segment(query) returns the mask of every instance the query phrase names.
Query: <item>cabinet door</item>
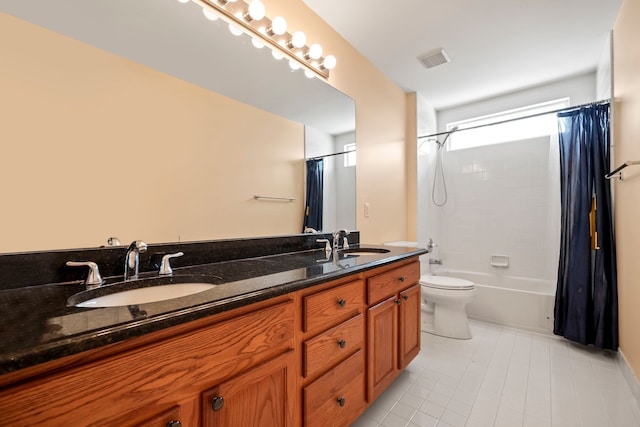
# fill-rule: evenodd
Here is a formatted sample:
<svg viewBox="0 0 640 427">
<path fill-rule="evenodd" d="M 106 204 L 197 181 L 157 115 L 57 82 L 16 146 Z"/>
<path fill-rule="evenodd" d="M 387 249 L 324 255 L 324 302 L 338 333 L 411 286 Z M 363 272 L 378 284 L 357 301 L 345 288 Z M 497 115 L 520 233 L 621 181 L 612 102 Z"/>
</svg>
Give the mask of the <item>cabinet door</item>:
<svg viewBox="0 0 640 427">
<path fill-rule="evenodd" d="M 368 359 L 367 373 L 368 372 L 367 398 L 370 403 L 393 381 L 397 374 L 398 324 L 397 320 L 398 300 L 394 296 L 368 309 L 368 345 L 367 349 Z"/>
<path fill-rule="evenodd" d="M 400 293 L 399 318 L 399 343 L 398 366 L 400 370 L 404 369 L 409 363 L 420 351 L 420 308 L 421 303 L 420 294 L 420 286 L 416 285 Z"/>
<path fill-rule="evenodd" d="M 365 400 L 365 381 L 364 368 L 365 358 L 363 349 L 358 351 L 334 368 L 330 370 L 303 389 L 304 427 L 348 426 L 363 412 L 366 405 Z"/>
<path fill-rule="evenodd" d="M 230 426 L 281 427 L 292 426 L 296 395 L 295 388 L 296 377 L 295 362 L 295 353 L 291 351 L 244 373 L 228 380 L 202 393 L 202 427 L 212 426 L 219 427 Z"/>
</svg>

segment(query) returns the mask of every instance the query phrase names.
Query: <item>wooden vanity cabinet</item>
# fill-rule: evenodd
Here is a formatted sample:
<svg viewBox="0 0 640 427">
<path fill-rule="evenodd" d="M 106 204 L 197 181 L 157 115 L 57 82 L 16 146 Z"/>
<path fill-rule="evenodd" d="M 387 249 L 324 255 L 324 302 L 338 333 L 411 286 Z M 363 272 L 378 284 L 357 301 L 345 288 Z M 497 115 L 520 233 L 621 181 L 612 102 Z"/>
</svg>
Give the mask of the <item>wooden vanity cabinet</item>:
<svg viewBox="0 0 640 427">
<path fill-rule="evenodd" d="M 369 307 L 367 311 L 368 330 L 367 337 L 368 378 L 367 383 L 367 402 L 373 402 L 393 381 L 398 375 L 420 351 L 420 288 L 419 283 L 420 271 L 418 262 L 413 262 L 368 278 L 367 283 L 367 295 Z"/>
<path fill-rule="evenodd" d="M 0 384 L 0 412 L 6 422 L 14 426 L 136 426 L 155 427 L 262 426 L 266 427 L 333 426 L 339 427 L 351 425 L 420 351 L 420 307 L 419 264 L 415 257 L 232 310 L 40 365 L 17 372 L 20 377 L 5 376 Z"/>
<path fill-rule="evenodd" d="M 291 351 L 272 360 L 235 377 L 229 379 L 202 393 L 201 406 L 202 410 L 201 427 L 223 427 L 250 426 L 273 427 L 293 427 L 294 408 L 290 405 L 288 397 L 295 394 L 296 388 L 295 352 Z"/>
<path fill-rule="evenodd" d="M 294 353 L 294 302 L 288 298 L 278 298 L 265 304 L 223 313 L 206 318 L 202 327 L 185 331 L 185 325 L 177 326 L 178 334 L 167 337 L 167 330 L 161 331 L 163 339 L 149 344 L 153 334 L 143 336 L 145 344 L 83 365 L 81 358 L 76 366 L 0 390 L 0 406 L 3 418 L 15 426 L 45 425 L 50 426 L 168 426 L 172 427 L 210 425 L 208 420 L 215 420 L 217 426 L 237 420 L 240 412 L 251 417 L 272 416 L 274 421 L 267 425 L 293 426 L 296 403 L 295 385 L 297 376 Z M 230 403 L 210 417 L 201 401 L 215 390 Z M 240 408 L 235 403 L 245 398 L 250 399 Z M 225 319 L 216 323 L 216 317 Z M 200 325 L 200 320 L 190 323 Z M 278 402 L 267 402 L 273 398 Z"/>
<path fill-rule="evenodd" d="M 359 417 L 366 407 L 365 392 L 366 371 L 365 356 L 365 281 L 361 279 L 337 285 L 318 291 L 310 291 L 302 293 L 302 335 L 301 339 L 302 359 L 301 397 L 302 401 L 302 424 L 307 427 L 320 426 L 348 426 Z"/>
</svg>

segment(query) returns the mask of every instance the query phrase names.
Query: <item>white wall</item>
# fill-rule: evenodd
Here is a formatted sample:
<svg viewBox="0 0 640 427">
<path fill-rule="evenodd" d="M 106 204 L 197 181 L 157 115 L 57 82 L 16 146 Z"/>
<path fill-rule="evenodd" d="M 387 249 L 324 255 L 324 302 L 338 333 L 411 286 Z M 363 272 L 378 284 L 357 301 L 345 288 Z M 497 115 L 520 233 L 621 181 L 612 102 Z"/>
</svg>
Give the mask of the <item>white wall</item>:
<svg viewBox="0 0 640 427">
<path fill-rule="evenodd" d="M 445 176 L 448 193 L 448 203 L 442 207 L 436 207 L 431 199 L 436 152 L 436 143 L 418 141 L 418 240 L 423 243 L 431 236 L 438 245 L 431 256 L 442 259 L 445 268 L 554 280 L 557 266 L 556 262 L 559 230 L 559 186 L 556 175 L 550 174 L 550 169 L 557 168 L 557 153 L 550 152 L 550 137 L 543 137 L 470 149 L 445 152 Z M 482 101 L 437 112 L 437 127 L 442 132 L 447 123 L 485 115 L 569 96 L 572 105 L 596 101 L 596 72 L 586 74 Z M 511 264 L 507 270 L 490 266 L 490 255 L 507 255 Z M 435 122 L 423 106 L 422 122 L 433 127 Z M 423 271 L 428 271 L 428 265 L 423 265 Z"/>
<path fill-rule="evenodd" d="M 596 77 L 596 93 L 597 99 L 606 99 L 612 97 L 613 92 L 612 53 L 612 34 L 610 33 L 608 42 L 602 52 L 597 66 Z"/>
<path fill-rule="evenodd" d="M 344 167 L 344 155 L 334 157 L 335 161 L 336 191 L 336 201 L 335 224 L 333 230 L 343 229 L 350 230 L 356 230 L 356 225 L 355 221 L 356 215 L 356 203 L 354 195 L 356 194 L 356 170 L 357 166 Z M 344 151 L 344 145 L 356 142 L 355 132 L 350 132 L 335 136 L 335 152 L 340 152 Z"/>
<path fill-rule="evenodd" d="M 417 183 L 416 188 L 417 192 L 416 199 L 416 235 L 419 247 L 426 247 L 428 239 L 432 238 L 437 243 L 440 239 L 439 217 L 436 213 L 436 208 L 431 202 L 431 187 L 433 176 L 434 157 L 436 144 L 430 139 L 424 138 L 417 140 Z M 436 111 L 425 98 L 416 94 L 416 121 L 418 137 L 432 134 L 437 131 Z M 428 272 L 428 256 L 438 257 L 438 247 L 432 254 L 421 257 L 421 271 Z"/>
<path fill-rule="evenodd" d="M 596 71 L 553 82 L 535 87 L 456 107 L 445 110 L 438 111 L 437 120 L 439 130 L 444 130 L 447 123 L 485 115 L 565 97 L 570 97 L 570 105 L 576 105 L 596 101 Z"/>
</svg>

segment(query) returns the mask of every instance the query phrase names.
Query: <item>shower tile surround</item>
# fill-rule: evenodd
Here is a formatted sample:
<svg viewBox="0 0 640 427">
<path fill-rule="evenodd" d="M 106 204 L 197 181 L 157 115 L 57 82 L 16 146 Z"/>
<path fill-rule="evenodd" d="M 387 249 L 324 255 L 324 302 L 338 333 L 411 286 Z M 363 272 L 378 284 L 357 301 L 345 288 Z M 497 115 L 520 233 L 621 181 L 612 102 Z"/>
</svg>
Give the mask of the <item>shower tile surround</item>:
<svg viewBox="0 0 640 427">
<path fill-rule="evenodd" d="M 500 269 L 490 265 L 490 255 L 505 255 L 509 258 L 508 275 L 552 280 L 557 273 L 551 255 L 557 245 L 553 232 L 555 225 L 548 212 L 558 200 L 551 200 L 549 169 L 549 136 L 527 140 L 504 143 L 468 149 L 445 152 L 445 176 L 448 193 L 448 203 L 434 212 L 438 215 L 440 239 L 437 256 L 442 259 L 444 266 L 467 271 L 500 274 Z"/>
</svg>

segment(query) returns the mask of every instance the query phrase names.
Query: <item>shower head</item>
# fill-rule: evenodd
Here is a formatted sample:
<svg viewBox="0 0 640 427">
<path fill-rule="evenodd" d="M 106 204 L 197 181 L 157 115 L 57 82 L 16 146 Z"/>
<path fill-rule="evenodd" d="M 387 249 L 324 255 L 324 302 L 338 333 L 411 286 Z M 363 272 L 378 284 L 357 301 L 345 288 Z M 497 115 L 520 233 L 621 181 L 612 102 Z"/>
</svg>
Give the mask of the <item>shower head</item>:
<svg viewBox="0 0 640 427">
<path fill-rule="evenodd" d="M 453 126 L 447 133 L 442 143 L 439 143 L 440 146 L 444 146 L 447 140 L 451 135 L 453 133 L 458 130 L 458 126 L 456 125 L 457 126 Z"/>
</svg>

